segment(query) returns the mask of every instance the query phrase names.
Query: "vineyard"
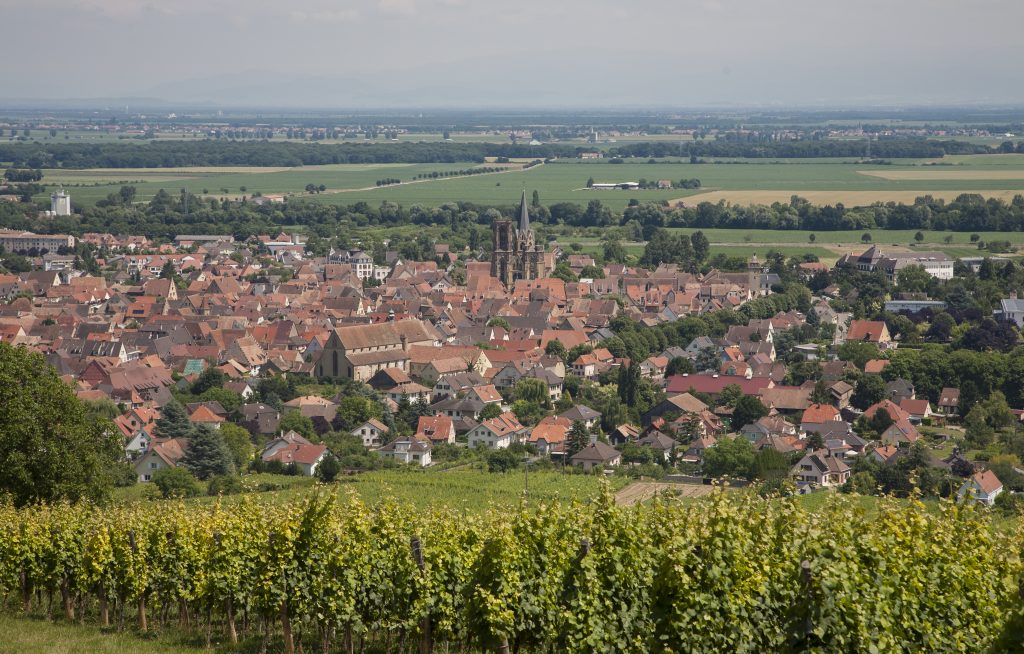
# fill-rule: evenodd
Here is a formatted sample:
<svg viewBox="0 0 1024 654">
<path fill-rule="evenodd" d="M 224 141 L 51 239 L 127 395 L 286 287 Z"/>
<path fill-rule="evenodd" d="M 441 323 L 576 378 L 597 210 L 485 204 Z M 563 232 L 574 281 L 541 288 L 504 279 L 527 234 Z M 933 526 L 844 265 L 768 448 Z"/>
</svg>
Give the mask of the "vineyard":
<svg viewBox="0 0 1024 654">
<path fill-rule="evenodd" d="M 945 504 L 934 513 L 915 502 L 884 501 L 872 518 L 840 496 L 812 514 L 789 500 L 764 500 L 751 493 L 716 493 L 697 505 L 658 501 L 634 507 L 616 507 L 609 492 L 588 503 L 554 501 L 527 509 L 496 508 L 479 515 L 409 508 L 387 501 L 372 505 L 315 493 L 294 503 L 152 504 L 103 508 L 67 505 L 21 509 L 0 505 L 0 588 L 6 614 L 45 612 L 119 631 L 152 632 L 172 628 L 195 634 L 198 642 L 247 645 L 247 651 L 362 652 L 496 651 L 506 652 L 1020 652 L 1024 623 L 1023 532 L 993 531 L 985 511 Z"/>
</svg>

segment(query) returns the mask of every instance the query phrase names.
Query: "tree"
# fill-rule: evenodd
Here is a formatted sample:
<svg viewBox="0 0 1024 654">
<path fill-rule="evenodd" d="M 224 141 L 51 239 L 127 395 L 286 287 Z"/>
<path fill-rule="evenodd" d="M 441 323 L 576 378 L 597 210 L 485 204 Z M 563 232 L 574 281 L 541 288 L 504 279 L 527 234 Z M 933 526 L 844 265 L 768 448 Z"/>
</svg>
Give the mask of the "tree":
<svg viewBox="0 0 1024 654">
<path fill-rule="evenodd" d="M 712 347 L 708 347 L 701 349 L 696 358 L 695 365 L 698 372 L 703 372 L 709 370 L 718 371 L 721 361 L 718 351 Z"/>
<path fill-rule="evenodd" d="M 279 430 L 284 432 L 293 431 L 308 439 L 315 437 L 316 432 L 312 420 L 308 417 L 303 415 L 298 411 L 288 411 L 282 418 L 279 424 Z"/>
<path fill-rule="evenodd" d="M 341 465 L 338 459 L 332 454 L 329 451 L 316 469 L 316 476 L 321 482 L 328 483 L 333 482 L 337 476 L 341 471 Z"/>
<path fill-rule="evenodd" d="M 620 366 L 618 378 L 618 392 L 620 400 L 627 406 L 636 406 L 639 392 L 641 379 L 640 368 L 638 364 L 631 363 L 627 366 Z"/>
<path fill-rule="evenodd" d="M 702 262 L 706 261 L 710 253 L 710 242 L 702 231 L 698 230 L 691 234 L 690 239 L 694 257 L 697 262 Z"/>
<path fill-rule="evenodd" d="M 732 426 L 737 429 L 757 421 L 760 418 L 768 415 L 768 408 L 755 396 L 749 395 L 745 395 L 738 400 L 734 408 L 732 419 Z"/>
<path fill-rule="evenodd" d="M 543 409 L 550 409 L 550 397 L 547 384 L 541 380 L 533 377 L 521 377 L 516 383 L 514 387 L 514 392 L 515 398 L 532 404 Z"/>
<path fill-rule="evenodd" d="M 846 492 L 862 495 L 873 495 L 877 488 L 877 483 L 874 476 L 869 471 L 860 471 L 851 476 L 849 480 L 843 489 Z"/>
<path fill-rule="evenodd" d="M 679 374 L 691 374 L 696 372 L 694 364 L 690 359 L 683 357 L 675 357 L 667 364 L 665 375 L 667 376 L 671 376 Z"/>
<path fill-rule="evenodd" d="M 489 403 L 481 410 L 478 417 L 480 422 L 495 418 L 501 415 L 502 412 L 499 403 Z"/>
<path fill-rule="evenodd" d="M 250 462 L 252 461 L 255 449 L 251 440 L 251 436 L 247 430 L 233 423 L 223 423 L 219 430 L 222 437 L 231 454 L 235 469 L 240 472 L 247 470 Z"/>
<path fill-rule="evenodd" d="M 615 238 L 608 238 L 603 245 L 603 258 L 606 263 L 621 263 L 625 262 L 628 255 L 626 250 L 621 241 Z"/>
<path fill-rule="evenodd" d="M 814 233 L 810 233 L 812 234 L 809 234 L 808 239 L 810 243 L 814 243 L 816 240 L 816 236 Z"/>
<path fill-rule="evenodd" d="M 219 430 L 211 428 L 202 424 L 195 429 L 190 439 L 188 449 L 181 463 L 186 468 L 198 479 L 205 480 L 211 477 L 232 474 L 235 470 L 232 454 Z"/>
<path fill-rule="evenodd" d="M 947 342 L 951 337 L 954 329 L 956 325 L 955 321 L 949 313 L 944 311 L 935 315 L 932 319 L 926 335 L 931 340 L 942 342 Z"/>
<path fill-rule="evenodd" d="M 924 239 L 924 235 L 922 231 L 917 231 L 914 235 L 914 239 L 917 243 L 921 243 Z"/>
<path fill-rule="evenodd" d="M 776 449 L 767 447 L 757 452 L 754 458 L 752 468 L 753 477 L 757 479 L 768 480 L 779 479 L 787 477 L 791 467 L 786 457 Z"/>
<path fill-rule="evenodd" d="M 490 451 L 487 455 L 487 461 L 488 471 L 493 473 L 506 472 L 516 469 L 520 464 L 523 457 L 511 448 L 501 448 Z"/>
<path fill-rule="evenodd" d="M 0 342 L 0 495 L 8 494 L 17 506 L 39 501 L 82 500 L 103 501 L 113 485 L 113 474 L 123 455 L 118 431 L 108 419 L 90 418 L 87 407 L 76 397 L 72 388 L 64 384 L 53 367 L 48 364 L 42 354 Z"/>
<path fill-rule="evenodd" d="M 714 446 L 705 450 L 702 470 L 705 476 L 714 477 L 750 477 L 753 465 L 755 454 L 752 444 L 745 438 L 741 437 L 723 438 Z"/>
<path fill-rule="evenodd" d="M 819 432 L 813 432 L 806 438 L 806 451 L 812 452 L 820 449 L 824 447 L 824 440 L 822 436 Z"/>
<path fill-rule="evenodd" d="M 551 356 L 555 356 L 565 361 L 568 353 L 563 343 L 557 339 L 553 339 L 548 342 L 545 347 L 545 354 Z"/>
<path fill-rule="evenodd" d="M 838 348 L 837 353 L 838 358 L 843 361 L 849 361 L 862 370 L 867 362 L 867 361 L 880 358 L 881 354 L 877 346 L 871 343 L 860 341 L 848 341 Z"/>
<path fill-rule="evenodd" d="M 572 424 L 567 434 L 566 447 L 566 456 L 570 457 L 586 448 L 590 442 L 590 435 L 585 423 L 579 420 L 575 420 Z"/>
<path fill-rule="evenodd" d="M 350 431 L 372 418 L 383 419 L 383 412 L 378 403 L 363 395 L 346 395 L 339 403 L 336 415 L 331 426 L 342 431 Z"/>
<path fill-rule="evenodd" d="M 190 392 L 195 395 L 200 395 L 210 389 L 221 388 L 229 378 L 223 371 L 218 368 L 211 366 L 204 370 L 195 381 L 190 388 Z"/>
<path fill-rule="evenodd" d="M 883 380 L 877 375 L 865 374 L 860 377 L 857 383 L 854 393 L 851 399 L 851 404 L 858 409 L 864 410 L 884 399 L 885 393 L 885 385 Z"/>
<path fill-rule="evenodd" d="M 202 487 L 188 469 L 181 467 L 168 467 L 158 470 L 152 477 L 152 481 L 165 499 L 176 499 L 194 497 L 201 495 L 203 491 Z"/>
<path fill-rule="evenodd" d="M 175 399 L 171 399 L 161 410 L 161 417 L 156 421 L 157 433 L 161 438 L 186 438 L 190 436 L 194 427 L 181 403 Z"/>
<path fill-rule="evenodd" d="M 499 317 L 494 317 L 489 320 L 485 325 L 492 327 L 499 327 L 508 331 L 512 328 L 509 323 L 505 318 L 498 316 Z"/>
</svg>

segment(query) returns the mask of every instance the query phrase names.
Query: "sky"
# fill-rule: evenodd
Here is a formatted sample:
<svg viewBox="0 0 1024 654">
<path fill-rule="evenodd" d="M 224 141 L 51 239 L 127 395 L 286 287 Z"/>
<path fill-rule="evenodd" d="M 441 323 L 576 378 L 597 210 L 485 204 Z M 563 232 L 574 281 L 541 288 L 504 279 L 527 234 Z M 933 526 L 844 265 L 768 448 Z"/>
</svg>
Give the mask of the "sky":
<svg viewBox="0 0 1024 654">
<path fill-rule="evenodd" d="M 1024 105 L 1024 39 L 1020 38 L 1024 4 L 1021 0 L 529 0 L 287 0 L 0 0 L 6 58 L 0 70 L 0 102 L 31 99 L 50 100 L 144 98 L 176 103 L 214 103 L 221 106 L 339 108 L 449 107 L 454 108 L 820 107 L 916 105 Z"/>
</svg>

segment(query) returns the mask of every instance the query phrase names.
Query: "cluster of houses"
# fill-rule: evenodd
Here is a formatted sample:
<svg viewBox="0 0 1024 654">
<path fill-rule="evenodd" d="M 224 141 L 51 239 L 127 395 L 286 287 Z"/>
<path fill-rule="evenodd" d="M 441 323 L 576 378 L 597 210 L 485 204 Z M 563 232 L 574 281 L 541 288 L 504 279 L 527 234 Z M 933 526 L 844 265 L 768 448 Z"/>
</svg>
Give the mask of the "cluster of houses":
<svg viewBox="0 0 1024 654">
<path fill-rule="evenodd" d="M 259 456 L 313 475 L 327 448 L 279 429 L 283 412 L 298 411 L 320 431 L 329 430 L 342 398 L 298 397 L 278 409 L 255 401 L 259 380 L 277 374 L 353 380 L 369 385 L 390 409 L 417 402 L 427 407 L 413 435 L 395 439 L 382 421 L 370 420 L 352 430 L 368 449 L 405 464 L 429 466 L 436 446 L 457 443 L 499 449 L 519 442 L 587 469 L 621 464 L 621 445 L 649 448 L 658 456 L 700 466 L 704 453 L 729 433 L 748 439 L 755 447 L 804 454 L 792 471 L 797 482 L 815 487 L 837 486 L 848 480 L 850 456 L 871 456 L 888 462 L 920 437 L 919 424 L 958 416 L 959 390 L 944 389 L 936 405 L 915 396 L 913 387 L 899 379 L 887 385 L 887 398 L 864 413 L 888 412 L 893 422 L 875 442 L 864 442 L 851 427 L 859 412 L 849 407 L 854 388 L 843 379 L 852 363 L 826 360 L 817 344 L 799 344 L 793 351 L 821 366 L 828 397 L 812 401 L 816 384 L 785 385 L 787 366 L 776 358 L 776 335 L 806 323 L 806 316 L 795 311 L 733 327 L 720 339 L 701 337 L 638 362 L 642 375 L 664 389 L 665 399 L 643 416 L 643 426 L 623 424 L 568 458 L 567 438 L 574 421 L 597 426 L 602 414 L 579 403 L 532 426 L 521 425 L 502 394 L 526 377 L 542 381 L 552 403 L 561 401 L 566 375 L 592 380 L 629 362 L 604 348 L 613 319 L 622 314 L 648 326 L 741 305 L 769 293 L 778 280 L 754 256 L 745 272 L 689 273 L 669 263 L 650 270 L 618 264 L 604 265 L 602 278 L 568 282 L 552 277 L 515 280 L 509 287 L 493 276 L 489 262 L 470 259 L 456 276 L 455 255 L 439 243 L 433 261 L 406 261 L 390 251 L 381 263 L 357 248 L 309 258 L 300 239 L 284 233 L 237 243 L 230 236 L 185 235 L 158 247 L 143 237 L 88 233 L 81 239 L 102 249 L 102 278 L 40 255 L 34 272 L 0 275 L 0 341 L 40 350 L 84 400 L 110 399 L 123 409 L 117 423 L 141 482 L 183 458 L 188 442 L 162 438 L 154 425 L 175 387 L 183 389 L 211 366 L 221 370 L 229 380 L 223 386 L 243 399 L 232 416 L 216 401 L 187 406 L 190 421 L 215 428 L 232 419 L 266 444 Z M 836 342 L 870 342 L 883 351 L 898 346 L 882 322 L 849 319 L 820 297 L 812 307 L 818 322 L 836 324 Z M 757 397 L 771 413 L 750 425 L 732 425 L 729 410 L 709 403 L 727 390 Z M 897 270 L 909 259 L 872 250 L 843 264 Z M 568 350 L 587 344 L 590 350 L 568 361 L 546 353 L 554 340 Z M 671 361 L 681 358 L 695 362 L 697 373 L 667 375 Z M 588 255 L 570 255 L 566 260 L 577 274 L 596 263 Z M 544 253 L 543 269 L 553 270 L 558 250 Z M 886 360 L 867 362 L 866 373 L 882 373 Z M 807 448 L 813 434 L 821 435 L 822 448 Z M 934 275 L 946 274 L 936 262 Z"/>
</svg>

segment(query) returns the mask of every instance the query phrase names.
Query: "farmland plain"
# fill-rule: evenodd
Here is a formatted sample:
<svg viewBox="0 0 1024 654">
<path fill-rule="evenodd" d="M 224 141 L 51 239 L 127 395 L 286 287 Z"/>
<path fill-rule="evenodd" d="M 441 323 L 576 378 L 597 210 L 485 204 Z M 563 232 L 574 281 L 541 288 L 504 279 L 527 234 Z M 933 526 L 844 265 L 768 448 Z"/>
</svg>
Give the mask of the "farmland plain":
<svg viewBox="0 0 1024 654">
<path fill-rule="evenodd" d="M 289 168 L 204 168 L 44 170 L 44 184 L 68 186 L 75 204 L 88 207 L 126 183 L 137 186 L 137 200 L 147 201 L 161 188 L 176 194 L 183 188 L 194 194 L 235 198 L 243 195 L 281 193 L 329 204 L 351 204 L 362 200 L 376 205 L 383 201 L 434 206 L 453 201 L 468 201 L 490 205 L 511 204 L 522 189 L 537 190 L 544 205 L 567 202 L 583 205 L 596 198 L 618 212 L 632 200 L 679 202 L 690 205 L 705 201 L 744 204 L 787 202 L 795 194 L 816 203 L 855 206 L 887 201 L 910 202 L 922 195 L 951 200 L 962 193 L 975 193 L 1007 200 L 1024 191 L 1024 154 L 947 157 L 937 166 L 935 161 L 909 160 L 890 165 L 839 159 L 811 160 L 736 160 L 698 164 L 669 159 L 652 162 L 633 158 L 617 165 L 607 160 L 558 160 L 524 170 L 518 163 L 497 174 L 436 178 L 409 183 L 418 175 L 474 168 L 481 164 L 343 164 Z M 587 188 L 587 182 L 604 183 L 692 179 L 700 179 L 701 189 L 655 189 L 631 190 Z M 376 180 L 391 177 L 407 183 L 377 188 Z M 308 184 L 326 187 L 326 192 L 311 195 L 303 191 Z"/>
</svg>

